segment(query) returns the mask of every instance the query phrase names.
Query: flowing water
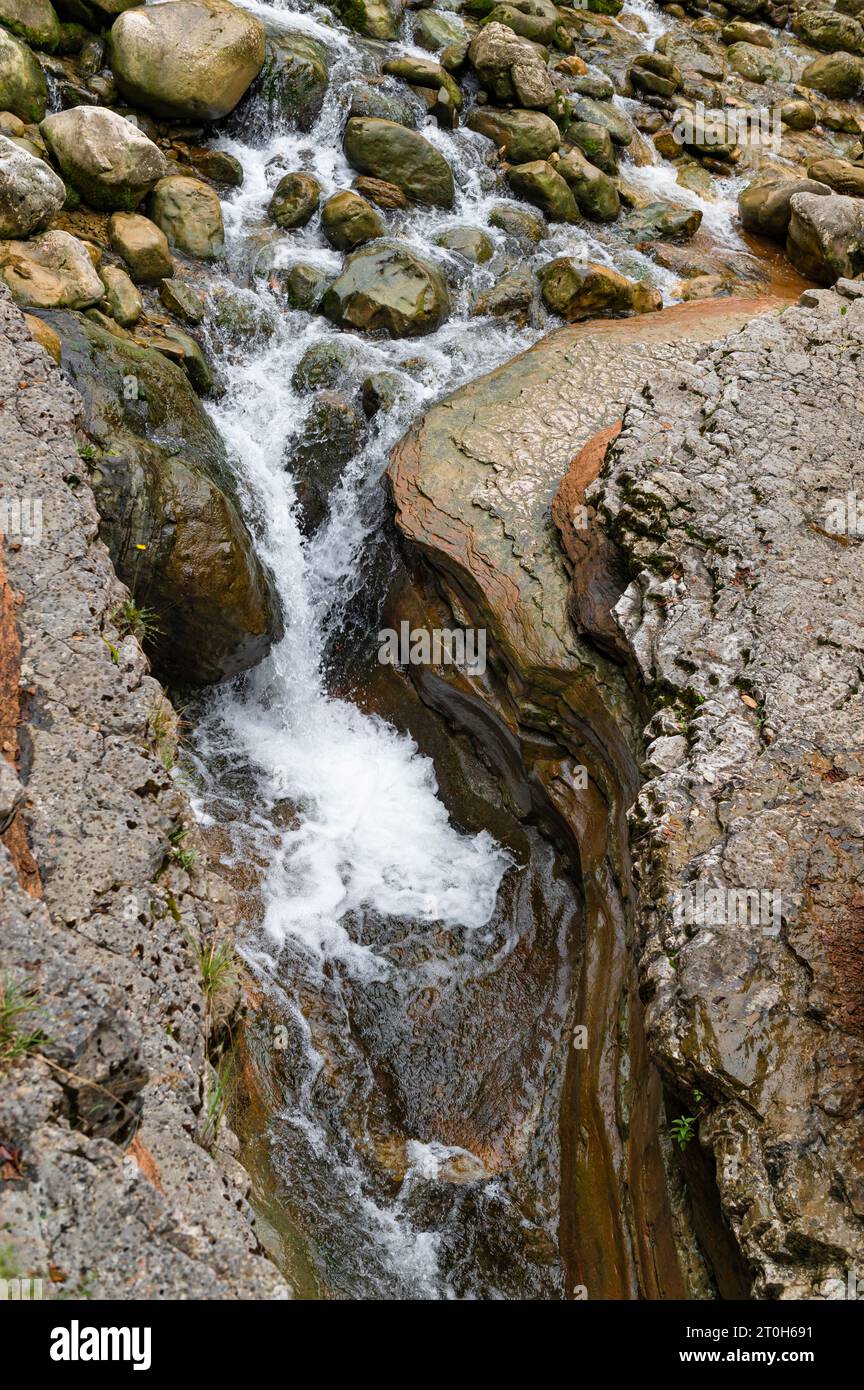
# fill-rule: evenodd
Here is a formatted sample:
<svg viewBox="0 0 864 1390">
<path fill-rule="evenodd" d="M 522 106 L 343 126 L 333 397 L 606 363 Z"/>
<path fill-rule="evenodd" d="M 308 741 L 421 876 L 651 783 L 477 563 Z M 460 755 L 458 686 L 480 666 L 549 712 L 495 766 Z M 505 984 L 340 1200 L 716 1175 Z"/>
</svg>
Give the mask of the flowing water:
<svg viewBox="0 0 864 1390">
<path fill-rule="evenodd" d="M 566 1279 L 555 1251 L 560 1053 L 578 956 L 581 913 L 578 886 L 549 844 L 507 820 L 468 749 L 445 750 L 429 716 L 402 712 L 375 664 L 377 608 L 394 568 L 381 480 L 391 447 L 431 402 L 517 353 L 555 323 L 522 329 L 469 315 L 472 297 L 495 282 L 498 263 L 472 268 L 434 245 L 437 232 L 460 223 L 485 229 L 500 254 L 510 249 L 488 213 L 506 194 L 488 158 L 490 142 L 466 130 L 442 131 L 423 113 L 420 124 L 453 166 L 458 192 L 453 212 L 413 209 L 396 233 L 442 266 L 453 287 L 454 313 L 436 333 L 416 341 L 375 341 L 336 331 L 324 318 L 285 308 L 260 277 L 245 294 L 270 327 L 233 347 L 209 326 L 227 390 L 211 411 L 236 463 L 241 500 L 263 558 L 272 571 L 285 615 L 285 636 L 259 669 L 210 695 L 195 734 L 196 759 L 204 786 L 198 814 L 220 837 L 226 864 L 254 889 L 243 950 L 260 979 L 266 1003 L 253 1043 L 270 1074 L 268 1112 L 258 1126 L 259 1204 L 297 1289 L 311 1297 L 563 1297 Z M 321 182 L 325 197 L 354 178 L 341 153 L 341 131 L 358 75 L 375 71 L 376 48 L 337 26 L 325 12 L 292 0 L 283 7 L 248 5 L 271 25 L 300 28 L 325 44 L 331 56 L 330 87 L 320 119 L 310 133 L 268 128 L 259 116 L 240 137 L 221 141 L 243 164 L 245 183 L 224 202 L 229 251 L 225 273 L 241 286 L 264 244 L 276 266 L 302 261 L 336 272 L 342 261 L 314 227 L 277 235 L 265 215 L 273 187 L 286 170 L 307 169 Z M 291 461 L 313 398 L 292 388 L 292 373 L 309 345 L 336 337 L 352 351 L 352 385 L 374 370 L 396 373 L 401 387 L 395 407 L 378 413 L 332 496 L 327 521 L 309 538 L 301 531 Z M 556 226 L 535 252 L 536 265 L 562 253 L 594 259 L 658 284 L 668 301 L 675 280 L 606 229 Z M 677 187 L 671 167 L 649 160 L 626 171 L 653 193 L 701 207 L 713 240 L 741 252 L 732 223 L 734 188 L 720 188 L 714 201 Z M 649 48 L 664 27 L 652 0 L 635 0 L 627 9 L 644 20 Z M 442 798 L 429 750 L 436 750 L 449 792 Z M 405 731 L 414 719 L 426 751 Z M 470 807 L 459 785 L 478 789 Z M 350 673 L 366 671 L 366 694 Z"/>
</svg>

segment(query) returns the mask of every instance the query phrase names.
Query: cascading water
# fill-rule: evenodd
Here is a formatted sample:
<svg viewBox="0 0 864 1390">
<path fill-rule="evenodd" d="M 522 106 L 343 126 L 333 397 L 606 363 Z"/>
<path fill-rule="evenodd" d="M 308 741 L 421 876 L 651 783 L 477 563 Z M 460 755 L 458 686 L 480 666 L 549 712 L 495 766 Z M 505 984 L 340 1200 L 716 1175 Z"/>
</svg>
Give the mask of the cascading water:
<svg viewBox="0 0 864 1390">
<path fill-rule="evenodd" d="M 408 1099 L 402 1077 L 388 1073 L 390 1051 L 413 1047 L 407 1022 L 425 996 L 443 997 L 464 1025 L 480 982 L 507 965 L 541 898 L 551 975 L 531 1043 L 541 1075 L 566 1017 L 566 977 L 577 902 L 541 841 L 530 874 L 485 830 L 466 833 L 453 824 L 438 794 L 433 767 L 409 736 L 337 694 L 340 673 L 332 658 L 358 595 L 386 564 L 382 478 L 390 448 L 430 402 L 530 345 L 541 325 L 521 331 L 470 315 L 470 302 L 496 275 L 435 246 L 436 234 L 457 223 L 483 229 L 500 252 L 506 235 L 489 224 L 489 209 L 507 195 L 488 160 L 489 141 L 467 130 L 441 131 L 422 111 L 423 132 L 449 159 L 458 186 L 454 211 L 414 209 L 394 232 L 444 269 L 453 289 L 454 310 L 444 326 L 418 342 L 377 341 L 339 332 L 322 317 L 288 309 L 259 277 L 246 292 L 253 318 L 266 320 L 266 332 L 230 347 L 210 322 L 211 344 L 221 355 L 226 392 L 211 411 L 236 463 L 240 496 L 263 557 L 272 571 L 285 614 L 285 637 L 252 675 L 212 693 L 195 734 L 197 763 L 205 788 L 198 805 L 202 821 L 231 835 L 225 862 L 254 875 L 261 921 L 249 925 L 244 950 L 269 992 L 271 1014 L 282 1020 L 281 1105 L 268 1121 L 269 1160 L 284 1185 L 280 1196 L 303 1250 L 291 1272 L 313 1294 L 371 1297 L 519 1296 L 497 1273 L 487 1231 L 501 1218 L 500 1247 L 529 1231 L 542 1244 L 550 1223 L 537 1201 L 530 1217 L 495 1171 L 494 1155 L 434 1135 L 436 1058 L 424 1059 L 431 1095 Z M 301 261 L 335 273 L 342 262 L 314 225 L 275 237 L 264 213 L 276 182 L 288 170 L 305 169 L 319 179 L 324 196 L 351 185 L 354 174 L 341 155 L 341 133 L 357 74 L 374 71 L 374 48 L 335 25 L 329 15 L 293 0 L 285 8 L 248 4 L 270 24 L 302 29 L 327 46 L 331 56 L 330 86 L 323 111 L 312 132 L 254 130 L 221 144 L 243 163 L 244 184 L 224 205 L 229 247 L 227 270 L 242 282 L 266 232 L 273 267 Z M 310 345 L 335 338 L 352 353 L 348 371 L 354 384 L 373 371 L 392 372 L 400 384 L 395 406 L 378 413 L 332 495 L 326 522 L 309 538 L 301 530 L 291 460 L 312 400 L 292 386 L 292 372 Z M 537 265 L 563 253 L 600 261 L 658 284 L 668 298 L 674 279 L 610 232 L 556 226 L 535 252 Z M 382 1084 L 417 1121 L 395 1160 L 382 1139 Z M 661 21 L 650 0 L 629 6 L 650 21 L 649 47 Z M 560 1275 L 537 1276 L 539 1296 L 561 1296 Z M 632 172 L 659 189 L 665 176 L 648 166 Z M 453 1192 L 470 1194 L 443 1203 L 437 1184 L 444 1173 Z M 680 202 L 696 202 L 717 219 L 716 206 L 676 188 Z M 375 1008 L 387 1022 L 376 1032 L 366 1017 Z M 377 636 L 368 622 L 360 637 L 372 650 Z M 368 1025 L 361 1048 L 354 1035 Z"/>
</svg>

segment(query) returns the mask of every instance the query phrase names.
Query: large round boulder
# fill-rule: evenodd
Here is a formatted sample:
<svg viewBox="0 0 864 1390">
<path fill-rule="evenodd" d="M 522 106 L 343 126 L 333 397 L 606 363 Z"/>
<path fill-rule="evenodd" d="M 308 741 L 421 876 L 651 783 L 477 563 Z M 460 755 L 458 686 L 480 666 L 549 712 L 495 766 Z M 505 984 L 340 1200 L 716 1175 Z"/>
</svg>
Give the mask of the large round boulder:
<svg viewBox="0 0 864 1390">
<path fill-rule="evenodd" d="M 126 262 L 133 280 L 140 284 L 157 284 L 175 273 L 167 239 L 164 232 L 149 219 L 139 214 L 115 213 L 109 220 L 108 230 L 112 249 Z"/>
<path fill-rule="evenodd" d="M 826 157 L 813 161 L 807 168 L 808 177 L 842 195 L 864 198 L 864 165 L 855 164 L 848 160 L 836 157 Z"/>
<path fill-rule="evenodd" d="M 864 26 L 856 19 L 826 8 L 803 8 L 792 22 L 793 31 L 807 43 L 818 49 L 830 52 L 842 51 L 857 54 L 864 54 Z"/>
<path fill-rule="evenodd" d="M 452 207 L 454 196 L 453 174 L 447 160 L 424 136 L 395 122 L 376 118 L 352 118 L 347 122 L 344 138 L 344 151 L 349 164 L 360 173 L 379 178 L 396 185 L 410 198 L 419 203 L 446 208 Z"/>
<path fill-rule="evenodd" d="M 268 23 L 264 64 L 250 91 L 249 100 L 254 106 L 256 114 L 260 112 L 269 130 L 281 127 L 296 128 L 307 131 L 313 126 L 321 111 L 329 80 L 329 56 L 325 47 L 310 35 L 298 31 L 272 30 Z M 245 101 L 243 108 L 232 119 L 229 125 L 240 133 L 248 128 L 249 113 Z"/>
<path fill-rule="evenodd" d="M 40 131 L 65 178 L 91 207 L 108 211 L 134 209 L 167 171 L 168 163 L 162 152 L 136 125 L 114 112 L 98 106 L 78 106 L 47 117 L 40 125 Z"/>
<path fill-rule="evenodd" d="M 0 244 L 0 275 L 19 306 L 47 309 L 68 307 L 78 309 L 93 305 L 103 297 L 104 288 L 86 248 L 77 238 L 61 230 L 53 230 L 28 241 L 8 241 Z"/>
<path fill-rule="evenodd" d="M 323 312 L 333 321 L 343 327 L 369 331 L 382 331 L 392 338 L 420 336 L 434 331 L 446 318 L 450 309 L 449 293 L 443 277 L 437 268 L 403 244 L 379 244 L 358 250 L 347 258 L 342 272 L 328 289 L 322 302 Z"/>
<path fill-rule="evenodd" d="M 739 215 L 743 226 L 749 231 L 781 243 L 785 241 L 791 215 L 791 198 L 798 193 L 805 192 L 825 196 L 830 194 L 831 190 L 828 185 L 811 178 L 802 179 L 773 178 L 753 181 L 739 195 L 738 203 Z"/>
<path fill-rule="evenodd" d="M 50 52 L 57 50 L 61 35 L 60 21 L 50 0 L 0 0 L 0 23 L 24 42 L 38 49 Z"/>
<path fill-rule="evenodd" d="M 827 198 L 810 192 L 799 192 L 791 198 L 791 213 L 785 253 L 802 275 L 821 284 L 831 285 L 839 278 L 854 278 L 864 272 L 864 199 L 833 194 Z"/>
<path fill-rule="evenodd" d="M 384 220 L 372 205 L 358 193 L 351 190 L 343 190 L 331 196 L 322 207 L 321 230 L 331 245 L 337 249 L 347 251 L 353 250 L 369 241 L 382 237 L 386 230 Z"/>
<path fill-rule="evenodd" d="M 38 122 L 44 117 L 48 100 L 47 82 L 40 66 L 30 49 L 23 43 L 4 29 L 0 27 L 0 109 L 11 112 L 25 122 Z"/>
<path fill-rule="evenodd" d="M 864 89 L 864 59 L 850 53 L 839 51 L 816 59 L 805 67 L 800 79 L 801 85 L 834 99 L 851 99 L 857 97 Z"/>
<path fill-rule="evenodd" d="M 0 238 L 23 238 L 45 228 L 62 206 L 67 192 L 62 181 L 42 160 L 36 158 L 4 136 L 0 136 Z"/>
<path fill-rule="evenodd" d="M 532 110 L 498 109 L 486 106 L 477 106 L 470 112 L 466 123 L 470 129 L 488 137 L 503 151 L 508 161 L 516 164 L 545 159 L 559 148 L 561 137 L 559 129 L 553 120 L 542 112 Z"/>
<path fill-rule="evenodd" d="M 508 180 L 514 192 L 539 207 L 552 222 L 579 223 L 581 219 L 577 202 L 567 182 L 548 161 L 531 161 L 527 163 L 510 167 L 507 174 Z"/>
<path fill-rule="evenodd" d="M 276 187 L 272 198 L 268 206 L 268 215 L 280 228 L 289 229 L 305 226 L 318 210 L 321 193 L 321 185 L 312 175 L 299 171 L 288 173 L 282 177 Z"/>
<path fill-rule="evenodd" d="M 214 190 L 208 185 L 193 177 L 171 174 L 159 181 L 153 189 L 148 205 L 148 212 L 151 219 L 165 234 L 170 245 L 195 258 L 206 260 L 219 259 L 224 253 L 224 227 L 220 201 Z"/>
<path fill-rule="evenodd" d="M 224 0 L 169 0 L 125 11 L 114 23 L 110 36 L 111 67 L 120 90 L 127 100 L 161 117 L 214 121 L 231 112 L 263 67 L 265 56 L 265 30 L 258 19 Z"/>
<path fill-rule="evenodd" d="M 567 257 L 561 257 L 541 267 L 538 273 L 542 296 L 547 308 L 572 322 L 610 314 L 652 312 L 662 309 L 662 296 L 651 286 L 630 280 L 610 267 L 591 263 L 583 263 Z"/>
</svg>

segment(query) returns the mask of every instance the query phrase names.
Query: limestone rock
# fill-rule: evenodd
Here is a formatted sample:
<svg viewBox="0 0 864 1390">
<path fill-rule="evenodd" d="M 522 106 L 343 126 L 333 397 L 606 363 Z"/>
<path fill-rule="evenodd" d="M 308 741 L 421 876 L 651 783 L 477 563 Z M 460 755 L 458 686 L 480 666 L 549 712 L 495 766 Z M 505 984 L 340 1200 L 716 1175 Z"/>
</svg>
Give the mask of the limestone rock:
<svg viewBox="0 0 864 1390">
<path fill-rule="evenodd" d="M 96 303 L 102 297 L 103 287 L 89 254 L 80 241 L 64 231 L 54 230 L 43 234 L 30 241 L 8 241 L 0 244 L 0 275 L 20 306 L 50 309 L 63 307 L 83 308 Z"/>
<path fill-rule="evenodd" d="M 0 136 L 0 237 L 26 237 L 44 228 L 61 208 L 66 197 L 64 184 L 45 163 L 29 154 L 4 136 Z"/>
<path fill-rule="evenodd" d="M 161 150 L 132 123 L 114 112 L 95 106 L 78 106 L 49 116 L 41 123 L 40 130 L 63 175 L 89 205 L 98 209 L 131 211 L 136 208 L 158 180 L 167 173 L 168 163 Z"/>
<path fill-rule="evenodd" d="M 193 257 L 208 260 L 219 259 L 224 253 L 224 228 L 219 198 L 210 186 L 194 178 L 181 175 L 168 175 L 157 183 L 153 189 L 148 204 L 148 211 L 152 220 L 166 235 L 169 245 Z"/>
<path fill-rule="evenodd" d="M 347 258 L 343 271 L 326 291 L 322 306 L 325 314 L 341 326 L 364 331 L 383 331 L 393 338 L 417 336 L 434 331 L 445 320 L 450 308 L 449 293 L 440 271 L 408 247 L 398 244 L 378 244 L 355 252 Z"/>
<path fill-rule="evenodd" d="M 174 268 L 165 234 L 154 222 L 140 214 L 130 214 L 116 213 L 109 220 L 109 236 L 113 250 L 124 259 L 130 270 L 133 280 L 141 284 L 157 284 L 166 277 L 173 276 Z"/>
<path fill-rule="evenodd" d="M 791 212 L 785 252 L 793 265 L 806 277 L 826 285 L 832 284 L 840 277 L 853 279 L 864 271 L 864 199 L 834 195 L 823 197 L 811 192 L 799 192 L 790 199 Z"/>
<path fill-rule="evenodd" d="M 580 262 L 568 257 L 561 257 L 541 267 L 538 274 L 543 300 L 549 309 L 572 322 L 613 313 L 644 313 L 662 309 L 662 297 L 654 288 L 628 279 L 610 267 Z"/>
<path fill-rule="evenodd" d="M 369 175 L 397 185 L 413 201 L 446 208 L 452 207 L 454 192 L 453 176 L 448 162 L 430 142 L 417 132 L 390 121 L 373 118 L 350 118 L 346 126 L 344 140 L 344 151 L 350 165 L 361 174 Z"/>
</svg>

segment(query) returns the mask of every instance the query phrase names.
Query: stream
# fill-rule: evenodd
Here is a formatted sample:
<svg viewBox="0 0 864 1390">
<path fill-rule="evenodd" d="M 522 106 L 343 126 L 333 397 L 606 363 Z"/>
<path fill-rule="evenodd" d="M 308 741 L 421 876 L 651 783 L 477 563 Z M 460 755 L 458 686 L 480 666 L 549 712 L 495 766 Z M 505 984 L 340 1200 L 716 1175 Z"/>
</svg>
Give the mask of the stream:
<svg viewBox="0 0 864 1390">
<path fill-rule="evenodd" d="M 509 195 L 487 160 L 489 141 L 465 129 L 441 131 L 417 101 L 423 133 L 448 157 L 458 191 L 453 211 L 411 209 L 398 235 L 444 269 L 453 290 L 454 312 L 438 331 L 417 341 L 376 341 L 336 330 L 325 318 L 286 308 L 261 277 L 241 292 L 272 329 L 231 346 L 212 319 L 207 330 L 227 388 L 210 410 L 236 464 L 241 501 L 262 557 L 272 571 L 285 615 L 285 636 L 256 671 L 210 693 L 196 716 L 192 755 L 200 789 L 196 809 L 248 909 L 240 948 L 262 992 L 244 1044 L 244 1099 L 235 1123 L 254 1182 L 260 1234 L 301 1298 L 556 1299 L 574 1296 L 566 1252 L 561 1241 L 561 1129 L 579 1119 L 566 1113 L 565 1060 L 583 948 L 584 915 L 579 880 L 559 849 L 513 817 L 473 748 L 421 704 L 404 678 L 376 661 L 381 608 L 400 572 L 381 483 L 391 448 L 431 403 L 530 346 L 555 320 L 521 329 L 469 314 L 470 301 L 495 282 L 508 240 L 489 220 L 490 209 Z M 340 27 L 323 9 L 293 0 L 284 6 L 247 5 L 269 25 L 300 28 L 326 45 L 331 57 L 330 85 L 321 115 L 310 133 L 267 129 L 263 117 L 219 145 L 242 161 L 245 182 L 224 201 L 230 282 L 245 286 L 267 229 L 266 207 L 276 182 L 288 169 L 314 172 L 326 197 L 355 178 L 341 153 L 341 131 L 359 74 L 372 72 L 382 49 Z M 352 350 L 352 380 L 385 370 L 399 378 L 397 403 L 378 412 L 330 498 L 329 516 L 311 536 L 302 531 L 290 461 L 314 397 L 294 390 L 291 375 L 310 345 L 335 338 Z M 646 139 L 624 171 L 635 184 L 703 211 L 703 237 L 739 256 L 749 254 L 733 225 L 738 180 L 716 180 L 714 200 L 682 188 Z M 536 265 L 563 254 L 587 257 L 656 284 L 669 303 L 677 278 L 627 245 L 615 228 L 556 226 L 536 248 Z M 267 242 L 276 267 L 300 260 L 335 273 L 342 260 L 313 223 Z M 483 229 L 497 248 L 491 263 L 473 267 L 434 244 L 439 231 L 464 224 Z M 641 26 L 646 50 L 668 25 L 651 0 L 634 0 L 621 17 Z M 382 89 L 418 101 L 390 78 Z M 387 49 L 431 56 L 405 42 Z"/>
</svg>

